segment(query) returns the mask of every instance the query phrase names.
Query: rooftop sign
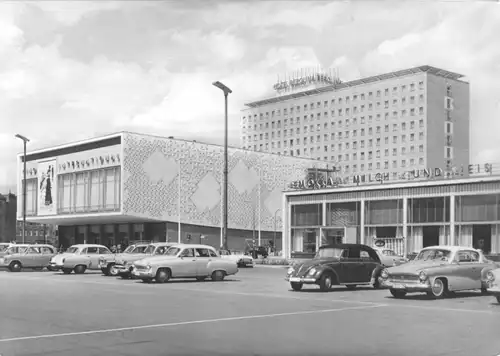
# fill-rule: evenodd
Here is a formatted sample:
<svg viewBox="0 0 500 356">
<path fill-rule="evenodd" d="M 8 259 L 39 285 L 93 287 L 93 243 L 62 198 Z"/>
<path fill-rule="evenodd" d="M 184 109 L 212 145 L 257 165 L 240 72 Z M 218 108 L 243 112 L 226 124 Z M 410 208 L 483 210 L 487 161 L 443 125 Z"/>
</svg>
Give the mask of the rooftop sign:
<svg viewBox="0 0 500 356">
<path fill-rule="evenodd" d="M 293 90 L 302 89 L 312 85 L 329 85 L 340 84 L 341 82 L 335 69 L 308 68 L 304 68 L 286 75 L 284 80 L 280 80 L 279 75 L 277 82 L 273 87 L 274 90 L 280 94 L 295 91 Z"/>
<path fill-rule="evenodd" d="M 466 176 L 489 175 L 493 175 L 493 166 L 490 162 L 486 164 L 472 164 L 467 166 L 453 167 L 445 170 L 441 168 L 430 168 L 418 170 L 412 170 L 403 172 L 398 174 L 397 178 L 390 178 L 394 175 L 391 173 L 381 173 L 354 175 L 342 177 L 340 176 L 330 176 L 324 173 L 324 170 L 318 170 L 318 174 L 311 176 L 311 171 L 308 178 L 292 182 L 288 185 L 290 189 L 301 190 L 311 190 L 335 188 L 345 186 L 358 186 L 362 184 L 371 184 L 378 183 L 383 184 L 384 182 L 410 180 L 411 181 L 420 181 L 442 179 L 449 179 Z"/>
</svg>

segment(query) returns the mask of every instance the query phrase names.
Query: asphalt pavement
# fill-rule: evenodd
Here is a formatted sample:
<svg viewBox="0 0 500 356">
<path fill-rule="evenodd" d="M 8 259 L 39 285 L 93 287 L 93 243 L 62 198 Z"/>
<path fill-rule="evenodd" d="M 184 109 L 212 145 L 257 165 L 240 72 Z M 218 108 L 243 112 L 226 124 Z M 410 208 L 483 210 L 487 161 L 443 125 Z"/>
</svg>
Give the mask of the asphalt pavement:
<svg viewBox="0 0 500 356">
<path fill-rule="evenodd" d="M 284 279 L 285 268 L 257 267 L 250 269 L 240 269 L 239 273 L 222 282 L 210 282 L 175 281 L 165 284 L 147 284 L 134 280 L 123 280 L 94 273 L 65 275 L 51 272 L 24 272 L 20 273 L 0 272 L 0 356 L 48 355 L 52 356 L 105 355 L 338 355 L 346 356 L 387 355 L 434 355 L 495 356 L 500 354 L 500 307 L 492 297 L 473 293 L 458 293 L 454 299 L 431 300 L 421 295 L 398 300 L 391 297 L 388 291 L 365 288 L 349 291 L 343 287 L 338 287 L 325 294 L 313 286 L 298 292 L 292 292 Z"/>
</svg>

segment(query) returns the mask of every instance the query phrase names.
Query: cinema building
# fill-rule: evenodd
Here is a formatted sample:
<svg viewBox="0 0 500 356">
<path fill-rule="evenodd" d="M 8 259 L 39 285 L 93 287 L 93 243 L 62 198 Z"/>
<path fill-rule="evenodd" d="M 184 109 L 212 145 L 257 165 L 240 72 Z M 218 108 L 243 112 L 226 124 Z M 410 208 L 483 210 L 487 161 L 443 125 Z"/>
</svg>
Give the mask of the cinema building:
<svg viewBox="0 0 500 356">
<path fill-rule="evenodd" d="M 311 257 L 320 245 L 334 242 L 361 243 L 373 246 L 384 245 L 400 254 L 416 252 L 426 246 L 439 245 L 458 245 L 480 248 L 486 253 L 500 253 L 500 164 L 483 164 L 457 168 L 447 171 L 438 168 L 419 171 L 411 171 L 401 175 L 397 181 L 388 180 L 385 174 L 378 175 L 356 176 L 345 179 L 336 179 L 319 174 L 307 180 L 292 182 L 283 197 L 284 217 L 284 255 L 288 257 Z"/>
<path fill-rule="evenodd" d="M 58 225 L 59 243 L 68 246 L 76 243 L 127 244 L 134 240 L 167 241 L 204 243 L 219 247 L 221 243 L 221 229 L 223 165 L 223 147 L 178 139 L 123 132 L 107 136 L 30 152 L 26 155 L 27 222 Z M 302 180 L 309 168 L 320 168 L 325 164 L 312 160 L 229 148 L 228 203 L 228 247 L 242 251 L 247 241 L 254 238 L 262 245 L 276 237 L 276 248 L 281 249 L 281 221 L 282 193 L 290 179 Z M 18 196 L 23 197 L 23 157 L 21 153 L 18 157 Z M 22 219 L 22 199 L 18 199 L 18 219 Z"/>
</svg>

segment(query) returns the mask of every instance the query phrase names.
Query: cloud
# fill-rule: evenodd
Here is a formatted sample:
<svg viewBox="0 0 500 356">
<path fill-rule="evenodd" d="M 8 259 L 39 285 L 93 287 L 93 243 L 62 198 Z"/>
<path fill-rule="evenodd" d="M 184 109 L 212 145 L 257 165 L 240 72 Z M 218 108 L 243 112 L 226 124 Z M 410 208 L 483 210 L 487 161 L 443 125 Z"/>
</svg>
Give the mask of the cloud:
<svg viewBox="0 0 500 356">
<path fill-rule="evenodd" d="M 84 17 L 93 13 L 108 10 L 114 10 L 118 9 L 123 5 L 118 1 L 40 1 L 29 3 L 39 8 L 43 11 L 53 16 L 55 20 L 66 26 L 72 26 L 76 24 Z"/>
</svg>

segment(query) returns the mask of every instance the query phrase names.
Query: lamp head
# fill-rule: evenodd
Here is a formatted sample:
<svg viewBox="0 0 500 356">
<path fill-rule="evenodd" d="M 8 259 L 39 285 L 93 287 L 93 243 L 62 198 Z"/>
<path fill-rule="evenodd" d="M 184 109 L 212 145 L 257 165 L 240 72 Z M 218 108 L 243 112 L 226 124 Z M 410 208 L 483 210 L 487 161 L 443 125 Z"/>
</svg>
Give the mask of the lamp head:
<svg viewBox="0 0 500 356">
<path fill-rule="evenodd" d="M 29 142 L 30 140 L 26 137 L 22 135 L 18 134 L 16 134 L 15 137 L 20 139 L 24 141 L 25 142 Z"/>
<path fill-rule="evenodd" d="M 230 89 L 226 86 L 220 82 L 218 81 L 212 83 L 214 86 L 222 90 L 223 91 L 225 95 L 232 93 L 232 90 Z"/>
</svg>

